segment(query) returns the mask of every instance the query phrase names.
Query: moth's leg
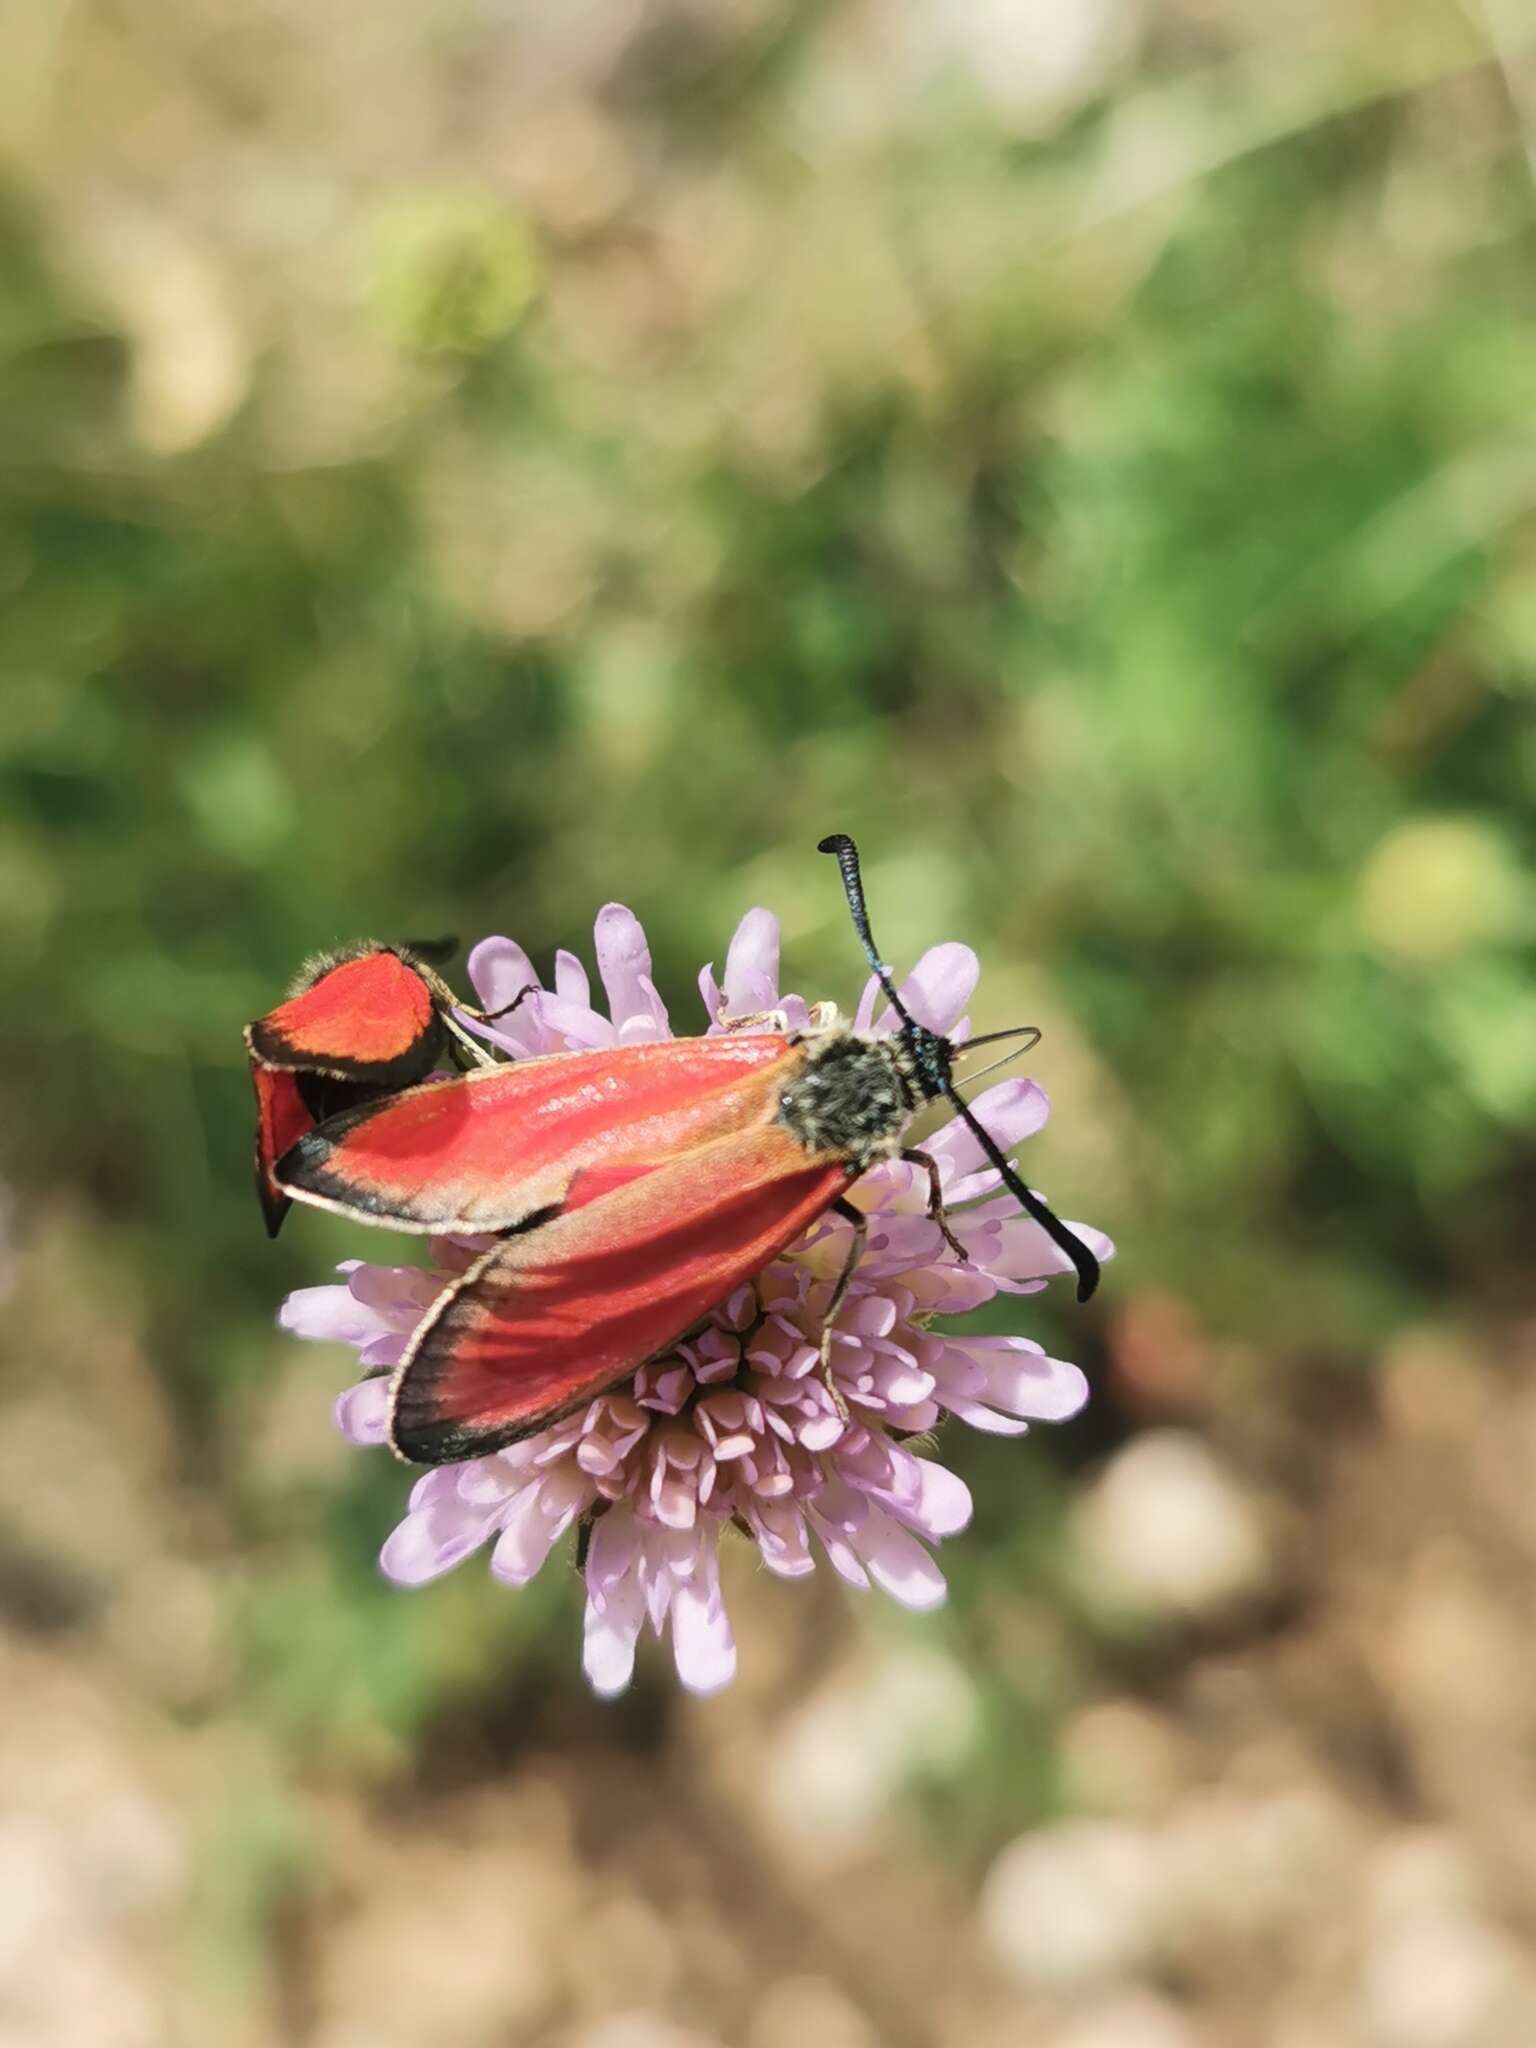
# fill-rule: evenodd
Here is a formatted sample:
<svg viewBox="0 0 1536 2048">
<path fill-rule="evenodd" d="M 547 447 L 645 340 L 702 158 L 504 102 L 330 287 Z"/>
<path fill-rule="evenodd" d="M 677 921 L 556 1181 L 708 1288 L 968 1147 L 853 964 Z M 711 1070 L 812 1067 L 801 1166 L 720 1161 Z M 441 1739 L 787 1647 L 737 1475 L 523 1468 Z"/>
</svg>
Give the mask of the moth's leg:
<svg viewBox="0 0 1536 2048">
<path fill-rule="evenodd" d="M 841 1196 L 831 1204 L 832 1211 L 853 1225 L 848 1253 L 831 1292 L 824 1315 L 820 1352 L 820 1373 L 839 1416 L 846 1424 L 850 1419 L 848 1407 L 831 1371 L 831 1353 L 834 1324 L 864 1250 L 868 1232 L 867 1218 L 856 1206 Z"/>
<path fill-rule="evenodd" d="M 443 1013 L 443 1022 L 446 1029 L 457 1045 L 467 1053 L 476 1066 L 488 1067 L 500 1064 L 486 1048 L 460 1025 L 450 1014 Z"/>
<path fill-rule="evenodd" d="M 723 1004 L 716 1014 L 715 1022 L 726 1032 L 774 1032 L 787 1035 L 789 1028 L 786 1013 L 781 1009 L 770 1009 L 735 1017 L 727 1017 Z"/>
<path fill-rule="evenodd" d="M 509 1003 L 491 1011 L 477 1011 L 473 1013 L 483 1022 L 490 1022 L 513 1013 L 528 997 L 540 992 L 538 983 L 530 983 L 525 985 Z"/>
<path fill-rule="evenodd" d="M 477 1065 L 485 1067 L 502 1064 L 487 1048 L 463 1029 L 448 1009 L 442 1011 L 445 1026 L 459 1044 L 469 1052 Z M 525 999 L 537 992 L 538 984 L 531 983 L 524 986 L 509 1003 L 495 1010 L 485 1011 L 469 1005 L 455 1003 L 455 1007 L 461 1009 L 481 1022 L 490 1022 L 509 1015 L 519 1007 Z"/>
<path fill-rule="evenodd" d="M 786 1011 L 778 1008 L 748 1014 L 738 1017 L 727 1017 L 723 1004 L 714 1019 L 725 1031 L 775 1031 L 788 1035 L 790 1029 Z M 837 1023 L 840 1015 L 837 1003 L 829 1000 L 816 1003 L 809 1007 L 806 1030 L 819 1033 L 827 1030 Z"/>
<path fill-rule="evenodd" d="M 575 1556 L 575 1566 L 578 1573 L 584 1573 L 588 1560 L 592 1534 L 597 1520 L 608 1512 L 609 1502 L 600 1500 L 583 1515 L 577 1525 Z"/>
<path fill-rule="evenodd" d="M 938 1226 L 947 1244 L 960 1263 L 970 1263 L 970 1254 L 950 1228 L 943 1195 L 941 1175 L 936 1160 L 918 1148 L 905 1148 L 899 1155 L 904 1161 L 922 1167 L 927 1174 L 929 1185 L 928 1215 Z"/>
</svg>

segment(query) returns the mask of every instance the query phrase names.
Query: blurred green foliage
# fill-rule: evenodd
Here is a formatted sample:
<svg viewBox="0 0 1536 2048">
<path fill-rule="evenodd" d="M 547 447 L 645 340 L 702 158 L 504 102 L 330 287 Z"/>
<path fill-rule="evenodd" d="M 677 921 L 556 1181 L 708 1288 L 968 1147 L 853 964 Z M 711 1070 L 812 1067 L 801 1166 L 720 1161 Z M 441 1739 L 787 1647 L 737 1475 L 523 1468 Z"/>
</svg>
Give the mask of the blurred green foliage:
<svg viewBox="0 0 1536 2048">
<path fill-rule="evenodd" d="M 291 1478 L 258 1447 L 281 1293 L 376 1240 L 303 1214 L 269 1247 L 252 1200 L 241 1024 L 271 1004 L 307 950 L 356 935 L 511 932 L 544 961 L 616 894 L 644 917 L 675 1019 L 696 1020 L 693 976 L 758 900 L 784 917 L 786 985 L 851 1001 L 862 975 L 820 834 L 859 835 L 881 944 L 900 961 L 949 936 L 982 952 L 981 1024 L 1037 1019 L 1056 1118 L 1030 1166 L 1057 1206 L 1107 1226 L 1123 1247 L 1092 1316 L 1030 1302 L 1026 1321 L 1093 1362 L 1121 1304 L 1155 1289 L 1223 1336 L 1351 1364 L 1405 1319 L 1468 1314 L 1520 1286 L 1536 1073 L 1531 844 L 1536 644 L 1533 177 L 1502 73 L 1458 9 L 1346 10 L 1326 42 L 1265 41 L 1258 18 L 1158 14 L 1051 117 L 1017 118 L 962 56 L 852 85 L 834 9 L 759 7 L 739 33 L 690 16 L 579 75 L 542 111 L 488 18 L 456 14 L 460 47 L 371 82 L 284 153 L 284 112 L 331 32 L 292 25 L 258 63 L 180 20 L 190 72 L 118 19 L 87 14 L 57 104 L 0 188 L 0 927 L 11 995 L 0 1016 L 3 1170 L 31 1214 L 72 1219 L 84 1293 L 136 1327 L 172 1392 L 180 1474 L 212 1505 L 241 1563 L 231 1595 L 256 1711 L 295 1740 L 383 1768 L 439 1706 L 518 1662 L 569 1675 L 572 1602 L 558 1583 L 512 1600 L 471 1572 L 413 1601 L 374 1586 L 371 1557 L 402 1490 L 384 1459 Z M 985 1462 L 981 1529 L 956 1555 L 960 1630 L 982 1630 L 999 1589 L 1052 1579 L 1046 1449 L 1036 1440 Z M 1000 1729 L 1050 1710 L 1039 1671 L 1001 1682 Z M 380 144 L 391 107 L 421 102 L 441 117 L 436 139 Z M 512 101 L 456 123 L 468 58 Z M 314 1429 L 345 1361 L 305 1356 Z M 517 155 L 518 92 L 545 141 Z M 195 109 L 202 141 L 151 138 Z M 112 81 L 131 44 L 137 100 Z"/>
</svg>

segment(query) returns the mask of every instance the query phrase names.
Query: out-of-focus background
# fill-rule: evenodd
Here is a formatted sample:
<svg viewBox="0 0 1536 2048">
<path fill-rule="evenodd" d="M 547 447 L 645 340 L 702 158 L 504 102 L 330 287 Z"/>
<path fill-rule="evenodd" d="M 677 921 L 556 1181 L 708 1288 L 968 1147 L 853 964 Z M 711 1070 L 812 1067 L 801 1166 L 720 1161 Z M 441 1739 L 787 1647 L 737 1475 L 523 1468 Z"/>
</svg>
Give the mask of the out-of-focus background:
<svg viewBox="0 0 1536 2048">
<path fill-rule="evenodd" d="M 1536 1338 L 1531 1281 L 1536 593 L 1536 26 L 1518 0 L 303 0 L 60 0 L 0 16 L 0 1061 L 6 1368 L 0 1424 L 0 2038 L 7 2046 L 829 2048 L 1527 2048 L 1536 2037 Z M 786 985 L 850 1001 L 863 977 L 819 835 L 859 834 L 886 951 L 964 937 L 985 959 L 977 1026 L 1033 1019 L 1056 1114 L 1030 1178 L 1123 1246 L 1096 1303 L 1015 1302 L 1015 1322 L 1090 1369 L 1092 1410 L 1020 1444 L 945 1441 L 980 1502 L 938 1617 L 736 1572 L 739 1684 L 689 1703 L 654 1650 L 623 1703 L 585 1696 L 572 1574 L 512 1596 L 474 1563 L 415 1596 L 386 1589 L 373 1566 L 405 1475 L 341 1443 L 329 1415 L 351 1360 L 279 1335 L 277 1299 L 380 1240 L 304 1214 L 269 1246 L 252 1200 L 240 1032 L 312 947 L 359 934 L 510 931 L 545 961 L 616 894 L 645 918 L 675 1016 L 749 904 L 784 918 Z"/>
</svg>

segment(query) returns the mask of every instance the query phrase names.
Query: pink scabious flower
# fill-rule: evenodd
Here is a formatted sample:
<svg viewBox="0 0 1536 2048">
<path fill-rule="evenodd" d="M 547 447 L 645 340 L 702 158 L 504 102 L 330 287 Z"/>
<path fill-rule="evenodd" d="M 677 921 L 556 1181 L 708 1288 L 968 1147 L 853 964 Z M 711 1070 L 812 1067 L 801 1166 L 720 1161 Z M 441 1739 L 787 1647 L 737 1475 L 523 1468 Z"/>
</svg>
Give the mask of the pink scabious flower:
<svg viewBox="0 0 1536 2048">
<path fill-rule="evenodd" d="M 934 1324 L 1003 1293 L 1034 1293 L 1070 1264 L 1005 1191 L 970 1133 L 957 1121 L 923 1143 L 940 1170 L 951 1226 L 968 1256 L 960 1265 L 927 1215 L 927 1176 L 903 1161 L 875 1166 L 850 1191 L 869 1221 L 867 1245 L 837 1316 L 829 1364 L 838 1399 L 818 1368 L 825 1307 L 846 1253 L 848 1224 L 828 1216 L 713 1311 L 705 1327 L 572 1416 L 500 1452 L 427 1470 L 380 1554 L 383 1571 L 402 1586 L 429 1582 L 489 1542 L 491 1571 L 513 1587 L 528 1584 L 573 1525 L 584 1528 L 584 1670 L 595 1691 L 609 1697 L 629 1685 L 642 1628 L 668 1629 L 680 1682 L 697 1694 L 715 1691 L 733 1678 L 737 1656 L 719 1579 L 718 1545 L 729 1526 L 749 1537 L 769 1571 L 791 1580 L 813 1572 L 818 1551 L 855 1588 L 875 1584 L 911 1609 L 937 1606 L 947 1589 L 929 1546 L 965 1528 L 973 1505 L 963 1480 L 914 1446 L 949 1415 L 991 1434 L 1022 1435 L 1030 1422 L 1070 1418 L 1087 1398 L 1084 1375 L 1025 1337 L 948 1334 Z M 487 938 L 470 954 L 469 976 L 485 1010 L 497 1010 L 531 983 L 537 991 L 495 1026 L 463 1018 L 510 1058 L 670 1037 L 640 921 L 613 903 L 597 914 L 594 943 L 609 1014 L 594 1008 L 588 975 L 573 954 L 559 952 L 548 989 L 512 940 Z M 431 1269 L 345 1261 L 342 1282 L 291 1293 L 278 1318 L 295 1335 L 353 1345 L 363 1374 L 335 1407 L 342 1433 L 362 1447 L 386 1443 L 390 1373 L 440 1288 L 488 1240 L 434 1239 Z M 803 998 L 778 994 L 778 920 L 757 908 L 736 929 L 720 983 L 706 966 L 699 981 L 711 1034 L 728 1018 L 779 1008 L 795 1029 L 809 1019 Z M 915 1020 L 961 1041 L 979 968 L 969 947 L 949 943 L 927 951 L 900 990 Z M 972 1106 L 998 1143 L 1008 1151 L 1045 1124 L 1049 1102 L 1035 1082 L 1017 1078 L 987 1089 Z M 898 1025 L 872 977 L 856 1012 L 857 1027 L 887 1033 Z M 1077 1222 L 1070 1226 L 1103 1259 L 1114 1249 L 1102 1234 Z"/>
</svg>

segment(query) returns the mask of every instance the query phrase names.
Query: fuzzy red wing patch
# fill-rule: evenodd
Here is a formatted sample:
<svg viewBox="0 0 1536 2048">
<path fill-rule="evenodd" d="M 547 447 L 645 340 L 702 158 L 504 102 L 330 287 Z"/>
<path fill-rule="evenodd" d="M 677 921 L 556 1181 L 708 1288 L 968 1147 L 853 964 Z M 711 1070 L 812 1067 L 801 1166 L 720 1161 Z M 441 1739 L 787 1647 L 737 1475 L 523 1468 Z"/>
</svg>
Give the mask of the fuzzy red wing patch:
<svg viewBox="0 0 1536 2048">
<path fill-rule="evenodd" d="M 442 1026 L 433 990 L 410 963 L 391 950 L 379 948 L 340 962 L 249 1028 L 248 1041 L 253 1057 L 270 1066 L 399 1086 L 421 1079 L 434 1063 L 442 1043 Z"/>
<path fill-rule="evenodd" d="M 435 1304 L 398 1373 L 392 1399 L 391 1439 L 400 1456 L 433 1465 L 478 1456 L 530 1434 L 624 1378 L 683 1334 L 801 1233 L 847 1185 L 851 1175 L 842 1162 L 813 1162 L 786 1132 L 772 1128 L 724 1138 L 491 1250 Z"/>
<path fill-rule="evenodd" d="M 334 1117 L 304 1136 L 276 1167 L 282 1190 L 306 1202 L 413 1231 L 472 1232 L 510 1228 L 564 1199 L 573 1177 L 583 1168 L 634 1160 L 658 1165 L 736 1131 L 771 1121 L 781 1084 L 803 1056 L 780 1034 L 765 1033 L 672 1040 L 527 1060 L 415 1089 Z"/>
</svg>

